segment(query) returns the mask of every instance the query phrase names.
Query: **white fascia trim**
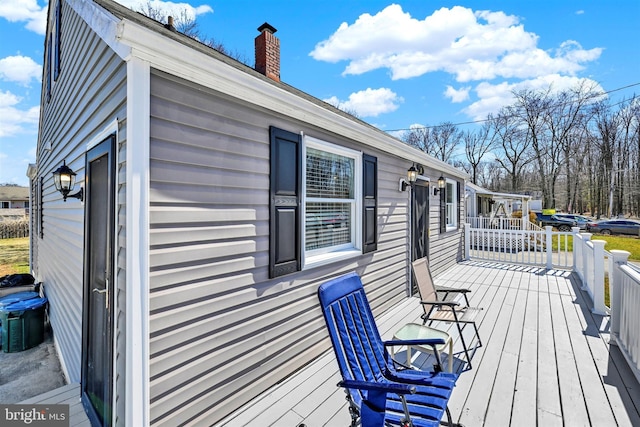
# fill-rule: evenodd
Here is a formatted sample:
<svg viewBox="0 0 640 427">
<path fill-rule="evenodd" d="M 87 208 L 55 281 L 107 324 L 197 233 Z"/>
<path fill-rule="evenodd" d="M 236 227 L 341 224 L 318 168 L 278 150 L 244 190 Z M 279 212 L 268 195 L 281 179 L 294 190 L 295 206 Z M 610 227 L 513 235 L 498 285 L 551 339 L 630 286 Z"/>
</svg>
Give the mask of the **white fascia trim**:
<svg viewBox="0 0 640 427">
<path fill-rule="evenodd" d="M 108 46 L 119 56 L 124 59 L 130 56 L 131 51 L 131 47 L 118 41 L 117 34 L 120 30 L 119 27 L 121 20 L 106 11 L 101 7 L 97 5 L 92 1 L 82 0 L 66 0 L 71 7 Z"/>
<path fill-rule="evenodd" d="M 388 153 L 464 179 L 469 175 L 417 149 L 400 142 L 394 138 L 357 123 L 261 79 L 205 54 L 130 21 L 123 20 L 119 26 L 118 41 L 133 48 L 131 54 L 149 62 L 152 67 L 187 80 L 301 121 L 306 122 Z"/>
<path fill-rule="evenodd" d="M 125 426 L 148 426 L 150 422 L 149 345 L 149 169 L 150 107 L 150 67 L 148 62 L 135 58 L 131 58 L 127 63 L 127 118 L 126 141 L 126 268 L 126 371 Z"/>
</svg>

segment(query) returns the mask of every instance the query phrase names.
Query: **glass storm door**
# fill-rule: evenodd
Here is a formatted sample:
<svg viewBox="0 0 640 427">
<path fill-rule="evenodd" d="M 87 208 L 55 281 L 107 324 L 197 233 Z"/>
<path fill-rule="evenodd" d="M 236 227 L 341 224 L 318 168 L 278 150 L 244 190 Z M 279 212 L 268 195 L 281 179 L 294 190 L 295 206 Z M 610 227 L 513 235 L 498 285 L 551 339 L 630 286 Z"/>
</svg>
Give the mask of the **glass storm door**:
<svg viewBox="0 0 640 427">
<path fill-rule="evenodd" d="M 93 426 L 108 426 L 112 424 L 113 380 L 113 300 L 114 226 L 115 176 L 114 146 L 115 136 L 111 136 L 87 152 L 86 162 L 85 239 L 83 326 L 82 383 L 82 402 Z"/>
</svg>

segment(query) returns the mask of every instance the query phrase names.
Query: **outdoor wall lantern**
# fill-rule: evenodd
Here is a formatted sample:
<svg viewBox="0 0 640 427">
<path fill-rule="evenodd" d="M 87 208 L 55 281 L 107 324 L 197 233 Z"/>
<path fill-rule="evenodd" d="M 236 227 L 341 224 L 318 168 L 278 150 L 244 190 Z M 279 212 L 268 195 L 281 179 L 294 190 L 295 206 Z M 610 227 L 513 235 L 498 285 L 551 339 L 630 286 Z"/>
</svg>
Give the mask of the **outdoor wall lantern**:
<svg viewBox="0 0 640 427">
<path fill-rule="evenodd" d="M 418 174 L 418 170 L 416 169 L 415 165 L 413 165 L 408 169 L 407 174 L 407 180 L 402 179 L 401 182 L 401 191 L 405 191 L 407 187 L 411 185 L 416 182 Z"/>
<path fill-rule="evenodd" d="M 445 178 L 442 176 L 440 176 L 437 181 L 438 182 L 438 186 L 436 187 L 434 187 L 434 196 L 438 194 L 440 192 L 445 188 L 446 182 Z"/>
<path fill-rule="evenodd" d="M 63 165 L 53 172 L 55 188 L 63 195 L 63 200 L 65 203 L 67 198 L 76 198 L 83 202 L 83 189 L 81 188 L 77 193 L 73 194 L 68 194 L 73 190 L 75 185 L 76 173 L 66 165 L 63 159 Z"/>
</svg>

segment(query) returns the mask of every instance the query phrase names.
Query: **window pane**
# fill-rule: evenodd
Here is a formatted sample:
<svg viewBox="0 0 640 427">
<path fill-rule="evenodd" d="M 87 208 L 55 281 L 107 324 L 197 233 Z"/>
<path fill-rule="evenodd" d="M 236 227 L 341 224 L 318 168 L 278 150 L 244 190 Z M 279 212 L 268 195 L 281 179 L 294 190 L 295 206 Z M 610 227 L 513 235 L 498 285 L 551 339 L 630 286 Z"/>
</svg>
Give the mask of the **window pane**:
<svg viewBox="0 0 640 427">
<path fill-rule="evenodd" d="M 307 198 L 332 198 L 349 199 L 354 197 L 354 159 L 349 158 L 332 153 L 326 152 L 311 148 L 307 149 L 306 168 L 306 194 Z"/>
<path fill-rule="evenodd" d="M 306 242 L 305 249 L 309 250 L 325 248 L 333 246 L 342 245 L 351 243 L 351 203 L 333 203 L 311 202 L 306 204 Z"/>
<path fill-rule="evenodd" d="M 451 183 L 446 183 L 446 223 L 449 227 L 455 225 L 456 216 L 455 215 L 455 206 L 454 201 L 456 197 L 455 192 L 454 185 Z"/>
</svg>

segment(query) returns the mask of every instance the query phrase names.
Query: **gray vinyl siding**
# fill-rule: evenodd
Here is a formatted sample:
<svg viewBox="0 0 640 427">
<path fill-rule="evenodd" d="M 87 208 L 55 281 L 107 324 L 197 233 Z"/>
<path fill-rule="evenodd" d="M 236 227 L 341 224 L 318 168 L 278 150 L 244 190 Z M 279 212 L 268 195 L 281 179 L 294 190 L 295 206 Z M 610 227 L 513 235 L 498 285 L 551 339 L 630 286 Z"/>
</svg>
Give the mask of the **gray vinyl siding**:
<svg viewBox="0 0 640 427">
<path fill-rule="evenodd" d="M 269 126 L 273 125 L 292 132 L 299 132 L 350 148 L 363 149 L 354 143 L 312 127 L 240 102 L 157 72 L 151 76 L 150 207 L 150 327 L 151 423 L 157 425 L 210 425 L 296 370 L 329 348 L 316 296 L 317 286 L 331 277 L 355 270 L 361 273 L 375 313 L 379 314 L 405 297 L 407 236 L 407 193 L 398 192 L 398 181 L 411 163 L 373 150 L 363 151 L 378 157 L 378 186 L 379 242 L 377 251 L 352 259 L 274 279 L 268 279 L 269 215 Z"/>
<path fill-rule="evenodd" d="M 458 194 L 458 204 L 457 208 L 460 213 L 457 230 L 448 231 L 441 234 L 439 232 L 440 219 L 439 202 L 439 196 L 432 196 L 430 202 L 430 223 L 431 235 L 429 241 L 429 263 L 433 276 L 437 276 L 450 268 L 463 259 L 464 253 L 463 241 L 464 237 L 464 181 L 459 181 L 462 194 Z M 436 183 L 438 178 L 434 178 L 432 182 Z"/>
<path fill-rule="evenodd" d="M 99 132 L 115 119 L 125 117 L 126 84 L 126 68 L 124 63 L 108 49 L 68 5 L 62 1 L 62 41 L 61 71 L 57 81 L 53 82 L 51 99 L 47 102 L 46 89 L 43 96 L 38 148 L 38 180 L 44 176 L 43 195 L 43 239 L 33 236 L 35 270 L 49 300 L 49 315 L 61 361 L 71 382 L 80 382 L 81 371 L 82 337 L 84 214 L 84 204 L 76 199 L 68 199 L 66 204 L 54 187 L 52 173 L 63 161 L 77 173 L 76 192 L 84 183 L 86 145 Z M 44 149 L 49 140 L 52 145 L 51 151 Z"/>
</svg>

